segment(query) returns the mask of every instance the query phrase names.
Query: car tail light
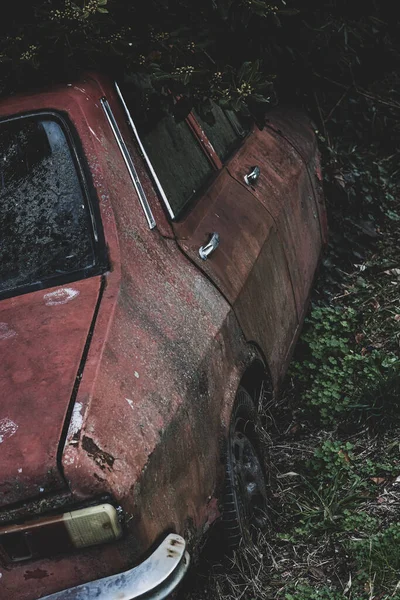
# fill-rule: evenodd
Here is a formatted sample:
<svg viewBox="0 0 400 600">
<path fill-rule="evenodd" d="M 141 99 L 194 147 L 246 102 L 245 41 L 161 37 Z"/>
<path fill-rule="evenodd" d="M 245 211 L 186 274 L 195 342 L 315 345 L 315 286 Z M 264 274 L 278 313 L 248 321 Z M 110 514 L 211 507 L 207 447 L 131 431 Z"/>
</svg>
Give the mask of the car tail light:
<svg viewBox="0 0 400 600">
<path fill-rule="evenodd" d="M 102 504 L 100 505 L 81 509 L 54 516 L 41 518 L 30 522 L 18 525 L 12 525 L 0 528 L 0 550 L 6 560 L 13 562 L 54 555 L 54 554 L 71 550 L 114 541 L 121 537 L 122 531 L 116 510 L 111 504 Z"/>
</svg>

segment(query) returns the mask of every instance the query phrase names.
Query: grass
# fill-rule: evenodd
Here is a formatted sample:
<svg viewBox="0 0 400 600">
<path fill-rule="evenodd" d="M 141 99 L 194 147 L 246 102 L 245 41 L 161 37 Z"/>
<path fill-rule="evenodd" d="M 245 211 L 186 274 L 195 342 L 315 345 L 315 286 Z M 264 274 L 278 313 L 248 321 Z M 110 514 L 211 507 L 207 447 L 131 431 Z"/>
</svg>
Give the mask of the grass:
<svg viewBox="0 0 400 600">
<path fill-rule="evenodd" d="M 313 301 L 282 396 L 263 410 L 264 436 L 271 462 L 271 528 L 260 533 L 257 543 L 241 548 L 232 559 L 217 560 L 206 553 L 182 592 L 184 600 L 220 599 L 225 600 L 340 600 L 373 600 L 400 599 L 400 216 L 397 180 L 392 179 L 389 193 L 379 197 L 372 213 L 369 198 L 360 206 L 361 223 L 368 212 L 375 233 L 372 240 L 359 225 L 354 207 L 350 219 L 328 184 L 328 203 L 331 215 L 331 243 L 316 285 Z M 371 190 L 380 183 L 377 178 L 370 177 Z"/>
</svg>

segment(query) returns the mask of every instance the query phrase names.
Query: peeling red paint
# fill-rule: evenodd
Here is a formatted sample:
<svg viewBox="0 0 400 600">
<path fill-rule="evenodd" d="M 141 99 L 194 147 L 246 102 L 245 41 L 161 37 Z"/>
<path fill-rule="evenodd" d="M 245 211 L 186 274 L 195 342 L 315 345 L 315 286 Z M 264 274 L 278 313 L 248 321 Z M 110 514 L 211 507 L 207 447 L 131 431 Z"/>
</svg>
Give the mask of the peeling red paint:
<svg viewBox="0 0 400 600">
<path fill-rule="evenodd" d="M 39 291 L 4 300 L 0 304 L 0 319 L 8 324 L 8 330 L 16 333 L 1 340 L 0 419 L 1 460 L 0 467 L 0 507 L 47 493 L 67 487 L 57 464 L 57 449 L 64 423 L 82 354 L 98 297 L 100 278 L 95 277 L 71 284 L 75 296 L 71 302 L 67 300 L 62 288 L 46 291 Z M 2 436 L 5 420 L 13 425 L 12 436 L 10 427 Z M 23 470 L 17 475 L 17 468 Z M 72 292 L 67 297 L 72 299 Z"/>
</svg>

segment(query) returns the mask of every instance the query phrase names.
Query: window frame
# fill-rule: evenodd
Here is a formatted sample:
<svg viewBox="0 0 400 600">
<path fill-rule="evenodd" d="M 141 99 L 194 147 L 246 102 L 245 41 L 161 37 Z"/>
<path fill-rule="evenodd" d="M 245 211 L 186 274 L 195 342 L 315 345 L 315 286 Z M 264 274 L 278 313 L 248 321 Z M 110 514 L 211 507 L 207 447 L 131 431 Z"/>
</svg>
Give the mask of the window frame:
<svg viewBox="0 0 400 600">
<path fill-rule="evenodd" d="M 184 206 L 183 210 L 171 221 L 178 223 L 185 219 L 194 207 L 199 199 L 212 184 L 234 155 L 245 142 L 253 130 L 254 123 L 245 135 L 241 137 L 234 124 L 227 114 L 226 117 L 237 135 L 237 144 L 234 145 L 224 161 L 219 157 L 207 135 L 192 110 L 185 119 L 197 143 L 201 148 L 203 152 L 214 167 L 214 171 Z"/>
<path fill-rule="evenodd" d="M 238 143 L 234 145 L 231 151 L 223 163 L 207 136 L 192 110 L 184 120 L 194 138 L 194 143 L 197 143 L 203 153 L 211 164 L 213 170 L 206 180 L 186 202 L 179 213 L 175 214 L 158 176 L 146 151 L 128 106 L 117 82 L 115 81 L 114 86 L 132 132 L 140 154 L 143 158 L 150 177 L 157 191 L 157 195 L 161 198 L 162 204 L 169 220 L 173 223 L 179 223 L 187 216 L 194 207 L 199 199 L 212 184 L 218 175 L 233 155 L 245 141 L 252 131 L 254 124 L 250 129 L 242 138 L 227 114 L 226 116 L 232 128 L 238 136 Z"/>
<path fill-rule="evenodd" d="M 0 126 L 7 123 L 29 119 L 51 119 L 59 125 L 64 135 L 75 167 L 81 190 L 89 225 L 89 232 L 93 249 L 94 265 L 75 270 L 65 274 L 56 274 L 41 280 L 0 291 L 0 300 L 54 287 L 81 280 L 101 274 L 108 270 L 109 266 L 105 240 L 98 199 L 89 167 L 78 132 L 66 113 L 50 109 L 36 110 L 0 118 Z"/>
<path fill-rule="evenodd" d="M 222 159 L 214 148 L 212 143 L 193 111 L 188 115 L 187 120 L 189 122 L 193 132 L 206 153 L 210 154 L 211 159 L 219 170 L 224 167 L 250 134 L 252 132 L 253 126 L 242 136 L 236 125 L 231 118 L 222 107 L 221 107 L 227 120 L 232 128 L 236 136 L 236 142 L 233 143 L 227 155 L 223 161 Z"/>
</svg>

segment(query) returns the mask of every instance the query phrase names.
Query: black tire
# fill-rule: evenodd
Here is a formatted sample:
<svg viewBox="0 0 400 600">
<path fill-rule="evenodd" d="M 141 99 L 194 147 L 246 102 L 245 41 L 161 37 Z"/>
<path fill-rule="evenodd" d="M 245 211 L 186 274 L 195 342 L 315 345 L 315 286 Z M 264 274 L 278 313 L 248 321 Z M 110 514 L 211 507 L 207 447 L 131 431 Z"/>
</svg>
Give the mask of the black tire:
<svg viewBox="0 0 400 600">
<path fill-rule="evenodd" d="M 265 463 L 257 430 L 257 413 L 250 395 L 244 388 L 239 387 L 233 408 L 228 439 L 222 524 L 223 525 L 225 544 L 228 550 L 237 548 L 242 540 L 246 543 L 256 536 L 259 530 L 265 528 L 268 522 L 268 507 L 267 488 Z"/>
</svg>

